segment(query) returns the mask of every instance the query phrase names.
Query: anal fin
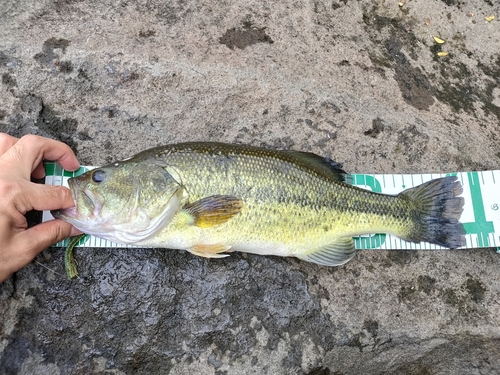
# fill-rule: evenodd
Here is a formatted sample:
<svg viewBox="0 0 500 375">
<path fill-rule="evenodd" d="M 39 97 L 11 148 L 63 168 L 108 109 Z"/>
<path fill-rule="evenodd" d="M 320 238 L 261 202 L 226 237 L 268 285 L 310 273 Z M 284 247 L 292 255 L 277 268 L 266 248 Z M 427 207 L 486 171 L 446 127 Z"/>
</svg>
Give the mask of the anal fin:
<svg viewBox="0 0 500 375">
<path fill-rule="evenodd" d="M 338 266 L 346 263 L 353 258 L 356 252 L 353 239 L 350 237 L 345 238 L 341 238 L 326 246 L 313 251 L 307 254 L 299 254 L 295 256 L 306 261 L 326 266 Z"/>
<path fill-rule="evenodd" d="M 220 254 L 230 250 L 231 246 L 225 245 L 216 244 L 212 245 L 195 245 L 187 250 L 195 255 L 207 258 L 221 258 L 229 256 L 229 254 Z"/>
</svg>

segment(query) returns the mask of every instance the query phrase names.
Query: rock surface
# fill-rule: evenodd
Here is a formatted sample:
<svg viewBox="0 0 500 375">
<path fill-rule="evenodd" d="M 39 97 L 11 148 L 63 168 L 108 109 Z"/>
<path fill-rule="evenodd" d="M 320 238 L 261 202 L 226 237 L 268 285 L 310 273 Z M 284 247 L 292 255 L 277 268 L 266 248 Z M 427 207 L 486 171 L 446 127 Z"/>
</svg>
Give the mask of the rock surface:
<svg viewBox="0 0 500 375">
<path fill-rule="evenodd" d="M 500 105 L 500 4 L 490 0 L 408 0 L 401 8 L 396 0 L 312 0 L 307 2 L 156 0 L 104 1 L 42 0 L 38 2 L 3 0 L 0 13 L 0 130 L 18 136 L 32 132 L 70 143 L 83 164 L 103 164 L 156 145 L 189 140 L 213 140 L 312 151 L 342 162 L 345 170 L 363 173 L 391 173 L 499 169 Z M 27 267 L 0 285 L 0 374 L 159 374 L 498 374 L 500 370 L 500 257 L 492 249 L 431 252 L 359 252 L 353 261 L 339 268 L 326 268 L 291 259 L 237 254 L 221 260 L 200 259 L 184 252 L 155 249 L 78 249 L 76 255 L 82 277 L 69 282 L 63 274 L 62 249 L 48 249 Z M 433 35 L 447 41 L 436 45 Z"/>
</svg>

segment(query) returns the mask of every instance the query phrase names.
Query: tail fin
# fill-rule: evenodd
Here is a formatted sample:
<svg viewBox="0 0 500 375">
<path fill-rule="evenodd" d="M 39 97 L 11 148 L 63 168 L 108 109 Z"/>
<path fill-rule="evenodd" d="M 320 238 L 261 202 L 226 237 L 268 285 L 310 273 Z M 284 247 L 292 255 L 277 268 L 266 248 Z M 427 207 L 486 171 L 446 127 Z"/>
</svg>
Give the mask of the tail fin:
<svg viewBox="0 0 500 375">
<path fill-rule="evenodd" d="M 409 201 L 414 213 L 415 226 L 411 234 L 405 239 L 415 242 L 427 242 L 454 249 L 465 245 L 465 230 L 463 225 L 459 221 L 461 215 L 463 211 L 464 202 L 464 198 L 458 196 L 464 191 L 456 176 L 450 176 L 429 181 L 414 188 L 408 189 L 399 194 L 400 198 Z"/>
</svg>

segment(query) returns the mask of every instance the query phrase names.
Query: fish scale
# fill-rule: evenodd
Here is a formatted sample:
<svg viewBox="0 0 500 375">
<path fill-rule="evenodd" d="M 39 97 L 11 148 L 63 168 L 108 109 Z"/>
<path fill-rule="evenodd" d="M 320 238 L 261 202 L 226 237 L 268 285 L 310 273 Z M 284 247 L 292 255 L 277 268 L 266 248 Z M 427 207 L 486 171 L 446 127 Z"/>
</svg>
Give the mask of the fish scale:
<svg viewBox="0 0 500 375">
<path fill-rule="evenodd" d="M 73 217 L 65 212 L 56 212 L 55 216 L 68 221 L 83 231 L 109 240 L 125 242 L 132 245 L 162 247 L 188 250 L 198 255 L 217 257 L 228 251 L 242 251 L 268 255 L 295 256 L 305 260 L 327 265 L 337 265 L 347 262 L 355 253 L 355 243 L 351 237 L 383 232 L 416 242 L 425 241 L 450 247 L 458 247 L 465 244 L 463 225 L 458 222 L 465 201 L 460 196 L 461 188 L 456 177 L 446 177 L 406 191 L 396 196 L 380 194 L 343 182 L 345 175 L 333 161 L 309 153 L 268 150 L 256 147 L 213 143 L 186 143 L 155 148 L 138 154 L 132 158 L 99 168 L 108 178 L 100 185 L 93 182 L 91 172 L 72 180 L 78 215 Z M 93 209 L 100 217 L 92 218 L 89 214 Z M 159 183 L 147 184 L 148 179 Z M 124 228 L 133 233 L 124 233 Z"/>
<path fill-rule="evenodd" d="M 242 148 L 222 147 L 224 154 L 213 158 L 209 148 L 192 150 L 189 144 L 173 157 L 175 151 L 168 153 L 170 165 L 179 170 L 183 181 L 197 181 L 186 185 L 192 201 L 207 196 L 218 194 L 237 195 L 245 200 L 245 207 L 239 216 L 225 226 L 214 228 L 217 235 L 232 242 L 232 225 L 245 230 L 249 235 L 260 230 L 260 223 L 266 223 L 269 230 L 267 235 L 270 240 L 277 242 L 294 243 L 296 253 L 303 249 L 307 252 L 306 240 L 309 244 L 313 238 L 318 238 L 321 245 L 328 244 L 328 239 L 324 238 L 326 226 L 332 233 L 332 237 L 357 234 L 348 228 L 352 225 L 358 227 L 357 231 L 365 231 L 359 227 L 365 223 L 371 227 L 367 230 L 379 229 L 385 225 L 392 226 L 387 217 L 394 217 L 394 222 L 402 218 L 396 215 L 402 210 L 393 197 L 386 197 L 348 186 L 340 185 L 333 176 L 320 174 L 307 166 L 293 164 L 294 159 L 276 152 L 266 152 L 259 156 L 252 148 Z M 247 176 L 246 184 L 236 185 L 232 176 Z M 282 219 L 285 215 L 289 217 L 302 217 L 300 221 Z M 233 171 L 220 171 L 220 164 Z M 385 212 L 385 216 L 378 218 L 381 212 Z M 273 216 L 271 211 L 279 213 Z M 212 178 L 216 173 L 219 178 Z M 222 178 L 229 179 L 223 183 Z"/>
<path fill-rule="evenodd" d="M 459 172 L 447 173 L 457 175 L 464 186 L 465 205 L 461 220 L 464 224 L 466 229 L 466 248 L 474 248 L 495 247 L 500 246 L 500 201 L 497 193 L 500 186 L 500 171 L 492 170 L 479 172 Z M 397 194 L 405 188 L 412 187 L 429 180 L 447 175 L 447 174 L 427 174 L 404 175 L 400 174 L 354 174 L 350 175 L 356 185 L 366 189 L 391 194 Z M 432 250 L 439 249 L 439 246 L 423 242 L 418 244 L 406 242 L 392 235 L 376 234 L 355 237 L 356 249 L 404 250 Z M 46 176 L 45 183 L 50 185 L 67 186 L 67 180 L 97 167 L 89 166 L 83 166 L 75 172 L 63 170 L 59 163 L 45 162 Z M 125 248 L 133 245 L 119 244 L 89 235 L 76 246 L 81 247 Z M 49 211 L 43 211 L 42 222 L 54 219 Z M 67 239 L 53 245 L 57 247 L 65 247 L 69 244 Z"/>
</svg>

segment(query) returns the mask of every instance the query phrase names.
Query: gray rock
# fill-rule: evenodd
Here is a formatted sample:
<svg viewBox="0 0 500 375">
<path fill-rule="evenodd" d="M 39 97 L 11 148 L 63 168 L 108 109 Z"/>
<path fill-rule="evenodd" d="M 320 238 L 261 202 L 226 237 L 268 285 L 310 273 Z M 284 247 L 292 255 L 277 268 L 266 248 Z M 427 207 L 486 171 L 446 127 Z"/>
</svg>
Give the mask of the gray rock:
<svg viewBox="0 0 500 375">
<path fill-rule="evenodd" d="M 156 145 L 189 140 L 215 140 L 311 151 L 341 162 L 347 171 L 371 173 L 407 173 L 499 169 L 500 69 L 500 6 L 494 1 L 439 1 L 411 0 L 400 8 L 396 1 L 334 1 L 286 2 L 136 1 L 24 1 L 4 1 L 0 15 L 0 130 L 17 136 L 33 133 L 65 141 L 74 149 L 83 164 L 103 164 Z M 69 282 L 64 275 L 62 249 L 51 248 L 0 286 L 0 374 L 150 374 L 498 374 L 500 367 L 500 284 L 498 280 L 500 258 L 492 249 L 452 251 L 360 252 L 348 265 L 328 269 L 292 259 L 236 254 L 221 260 L 200 259 L 184 252 L 161 249 L 77 249 L 76 254 L 81 278 Z M 433 43 L 432 35 L 446 39 L 444 46 Z M 490 22 L 484 19 L 491 14 L 498 18 Z M 439 58 L 439 50 L 450 54 Z"/>
</svg>

